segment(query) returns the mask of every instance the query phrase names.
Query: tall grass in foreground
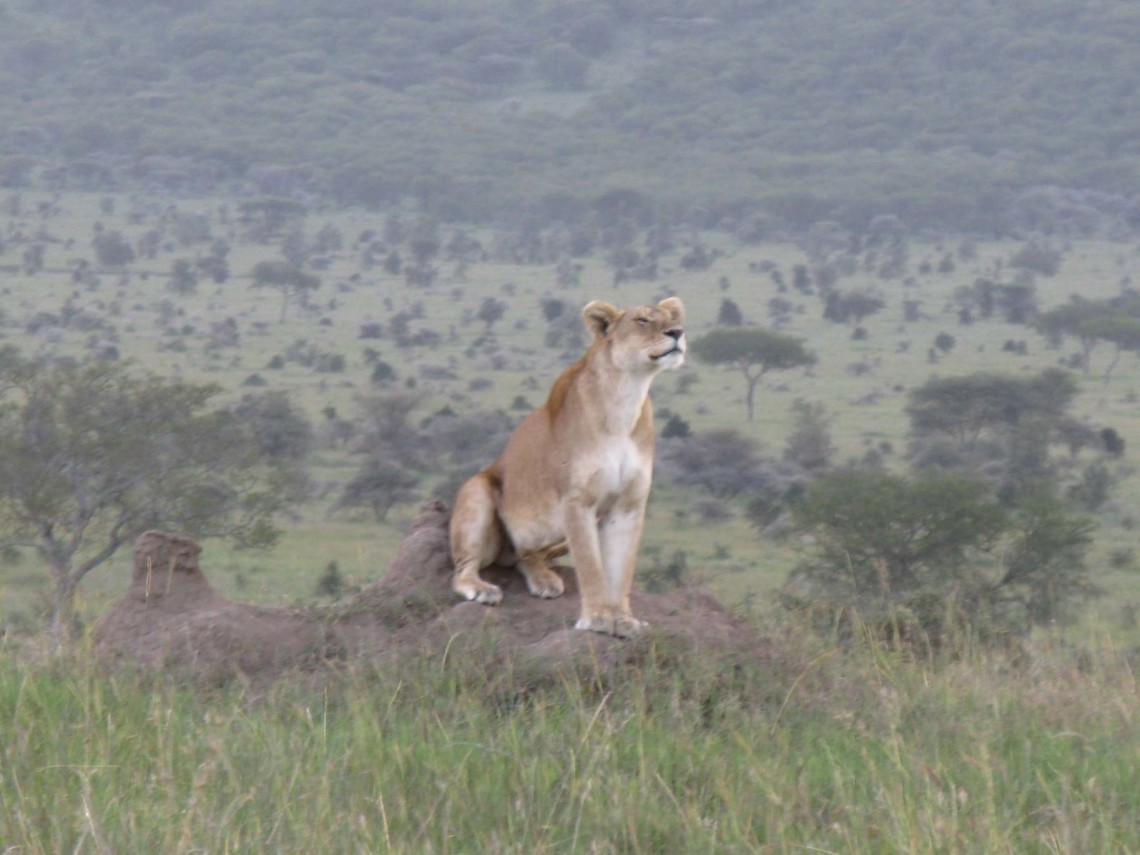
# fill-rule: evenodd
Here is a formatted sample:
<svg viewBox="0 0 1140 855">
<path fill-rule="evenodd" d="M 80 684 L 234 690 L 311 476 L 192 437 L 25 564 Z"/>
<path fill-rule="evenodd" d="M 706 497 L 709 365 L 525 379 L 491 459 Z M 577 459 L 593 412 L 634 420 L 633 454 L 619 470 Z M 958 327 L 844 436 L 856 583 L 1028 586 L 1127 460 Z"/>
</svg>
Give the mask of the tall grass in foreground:
<svg viewBox="0 0 1140 855">
<path fill-rule="evenodd" d="M 1140 852 L 1140 692 L 1127 662 L 1110 649 L 1076 654 L 1061 648 L 1020 660 L 972 654 L 950 662 L 918 664 L 884 649 L 814 650 L 794 641 L 770 663 L 740 667 L 665 658 L 649 643 L 645 666 L 618 685 L 572 679 L 538 685 L 521 673 L 488 675 L 478 653 L 376 671 L 355 670 L 321 688 L 283 683 L 251 702 L 239 686 L 205 689 L 124 675 L 108 677 L 77 663 L 0 664 L 0 850 L 24 853 L 95 852 L 908 852 Z"/>
</svg>

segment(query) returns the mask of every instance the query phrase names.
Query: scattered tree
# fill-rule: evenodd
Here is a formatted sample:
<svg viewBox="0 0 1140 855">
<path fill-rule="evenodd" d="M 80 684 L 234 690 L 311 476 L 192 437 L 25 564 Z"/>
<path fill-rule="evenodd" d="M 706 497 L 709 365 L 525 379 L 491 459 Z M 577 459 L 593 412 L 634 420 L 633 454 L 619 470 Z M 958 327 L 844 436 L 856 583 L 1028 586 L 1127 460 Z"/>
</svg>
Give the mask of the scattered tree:
<svg viewBox="0 0 1140 855">
<path fill-rule="evenodd" d="M 695 340 L 692 345 L 693 351 L 700 359 L 737 370 L 744 376 L 747 386 L 746 405 L 749 422 L 754 419 L 754 391 L 759 380 L 766 372 L 815 364 L 815 355 L 806 349 L 800 339 L 761 328 L 715 329 L 703 337 Z"/>
<path fill-rule="evenodd" d="M 131 263 L 135 258 L 135 252 L 131 245 L 119 231 L 109 231 L 101 230 L 95 236 L 92 243 L 99 264 L 104 267 L 121 268 Z"/>
<path fill-rule="evenodd" d="M 567 308 L 566 304 L 563 300 L 549 296 L 545 296 L 540 299 L 540 306 L 544 319 L 549 323 L 553 322 L 558 319 L 563 315 Z"/>
<path fill-rule="evenodd" d="M 933 379 L 912 391 L 907 409 L 913 431 L 918 438 L 942 433 L 963 446 L 974 445 L 985 432 L 1008 428 L 1027 418 L 1040 418 L 1051 424 L 1059 423 L 1078 390 L 1072 374 L 1061 369 L 1049 368 L 1032 378 L 986 372 L 978 372 L 968 375 Z"/>
<path fill-rule="evenodd" d="M 825 469 L 829 464 L 835 450 L 831 435 L 830 426 L 832 418 L 827 415 L 825 406 L 819 402 L 809 402 L 799 398 L 791 404 L 794 420 L 793 429 L 787 439 L 783 452 L 784 460 L 791 462 L 810 472 Z"/>
<path fill-rule="evenodd" d="M 1065 335 L 1077 337 L 1080 348 L 1080 366 L 1086 374 L 1090 369 L 1091 354 L 1098 341 L 1095 331 L 1099 321 L 1113 316 L 1116 310 L 1110 302 L 1090 300 L 1073 294 L 1068 302 L 1040 314 L 1035 320 L 1035 326 L 1056 345 L 1060 344 Z"/>
<path fill-rule="evenodd" d="M 700 486 L 719 498 L 730 498 L 745 492 L 750 488 L 755 471 L 759 465 L 758 447 L 755 441 L 732 429 L 715 429 L 691 435 L 687 433 L 670 442 L 665 451 L 664 461 L 675 473 L 672 477 L 680 483 Z"/>
<path fill-rule="evenodd" d="M 407 457 L 413 454 L 418 441 L 419 432 L 413 425 L 413 415 L 423 401 L 423 396 L 417 392 L 399 391 L 359 397 L 356 402 L 357 411 L 352 420 L 358 427 L 359 440 L 355 450 L 376 458 L 389 457 L 396 458 Z"/>
<path fill-rule="evenodd" d="M 353 508 L 366 507 L 371 510 L 377 523 L 384 521 L 391 508 L 397 504 L 415 498 L 415 489 L 421 481 L 419 476 L 393 460 L 381 458 L 374 458 L 366 462 L 359 472 L 346 485 L 331 512 Z"/>
<path fill-rule="evenodd" d="M 812 537 L 811 555 L 793 572 L 784 593 L 788 603 L 798 609 L 810 604 L 824 605 L 832 618 L 854 609 L 865 622 L 891 635 L 910 636 L 912 628 L 937 645 L 953 627 L 971 623 L 976 629 L 1021 632 L 1036 622 L 1058 620 L 1076 600 L 1096 593 L 1082 558 L 1091 538 L 1092 524 L 1046 493 L 1027 499 L 1015 512 L 1006 511 L 986 483 L 951 474 L 926 473 L 913 480 L 881 470 L 832 472 L 816 482 L 794 508 L 799 529 Z M 999 572 L 990 571 L 984 556 L 999 554 Z"/>
<path fill-rule="evenodd" d="M 172 261 L 168 281 L 168 288 L 177 295 L 184 296 L 192 294 L 197 290 L 198 278 L 189 260 L 179 258 Z"/>
<path fill-rule="evenodd" d="M 264 241 L 280 233 L 287 224 L 303 217 L 305 212 L 304 204 L 291 199 L 266 196 L 242 202 L 239 206 L 239 211 L 243 220 L 252 227 L 254 238 Z"/>
<path fill-rule="evenodd" d="M 307 273 L 295 265 L 285 260 L 267 260 L 258 263 L 253 270 L 253 280 L 252 287 L 276 289 L 281 293 L 282 301 L 280 320 L 285 321 L 290 299 L 307 300 L 309 294 L 320 287 L 321 281 L 317 276 Z"/>
<path fill-rule="evenodd" d="M 813 534 L 818 548 L 813 573 L 832 584 L 851 589 L 856 598 L 871 598 L 884 602 L 923 585 L 961 575 L 970 550 L 990 546 L 1005 527 L 1005 513 L 985 483 L 951 475 L 929 475 L 913 481 L 887 471 L 876 469 L 830 473 L 812 485 L 795 511 L 798 527 Z"/>
<path fill-rule="evenodd" d="M 738 304 L 734 301 L 728 298 L 723 298 L 719 308 L 717 321 L 718 325 L 736 327 L 742 326 L 744 321 L 743 314 Z"/>
<path fill-rule="evenodd" d="M 35 243 L 24 250 L 22 257 L 22 265 L 23 271 L 26 276 L 32 276 L 43 270 L 45 259 L 45 245 L 41 243 Z"/>
<path fill-rule="evenodd" d="M 492 297 L 487 297 L 481 303 L 476 313 L 476 318 L 484 323 L 486 332 L 490 333 L 494 324 L 501 320 L 505 314 L 508 306 L 505 301 Z"/>
<path fill-rule="evenodd" d="M 1102 592 L 1093 582 L 1084 558 L 1096 526 L 1092 519 L 1071 513 L 1065 505 L 1050 494 L 1043 492 L 1025 500 L 1012 518 L 1010 542 L 1002 557 L 1003 572 L 993 591 L 1005 613 L 1003 618 L 1021 628 L 1072 619 L 1074 605 Z"/>
<path fill-rule="evenodd" d="M 662 439 L 684 439 L 690 436 L 692 431 L 689 422 L 684 419 L 680 416 L 674 413 L 669 416 L 662 429 L 660 435 Z"/>
<path fill-rule="evenodd" d="M 442 245 L 439 222 L 433 218 L 424 216 L 418 219 L 412 226 L 408 240 L 411 253 L 416 266 L 422 268 L 426 267 L 437 257 Z"/>
<path fill-rule="evenodd" d="M 313 443 L 313 428 L 305 414 L 293 404 L 285 392 L 276 391 L 256 394 L 244 394 L 232 411 L 249 429 L 261 454 L 267 458 L 300 461 L 308 455 Z"/>
<path fill-rule="evenodd" d="M 83 367 L 67 362 L 46 365 L 24 359 L 11 347 L 0 350 L 0 538 L 3 544 L 36 549 L 50 569 L 53 585 L 50 620 L 55 639 L 63 641 L 70 625 L 75 591 L 84 577 L 145 529 L 159 527 L 178 529 L 198 538 L 228 536 L 249 547 L 271 545 L 279 534 L 271 523 L 276 514 L 300 499 L 303 480 L 293 460 L 267 460 L 247 426 L 229 410 L 209 408 L 218 387 L 172 383 L 152 375 L 132 372 L 127 364 L 103 362 Z"/>
<path fill-rule="evenodd" d="M 1105 369 L 1103 376 L 1103 383 L 1107 387 L 1112 373 L 1124 352 L 1137 352 L 1140 348 L 1140 318 L 1123 315 L 1113 315 L 1089 319 L 1080 325 L 1079 331 L 1082 338 L 1108 342 L 1113 348 L 1113 354 Z"/>
<path fill-rule="evenodd" d="M 340 571 L 338 561 L 329 562 L 314 588 L 318 596 L 327 596 L 335 599 L 340 597 L 345 585 L 343 576 Z"/>
<path fill-rule="evenodd" d="M 825 303 L 823 318 L 836 323 L 843 323 L 852 322 L 857 325 L 862 323 L 863 319 L 882 310 L 885 306 L 884 300 L 876 295 L 864 290 L 854 290 L 845 292 L 833 291 L 829 293 Z"/>
<path fill-rule="evenodd" d="M 1018 268 L 1049 277 L 1054 276 L 1059 271 L 1062 259 L 1061 252 L 1048 246 L 1032 242 L 1022 245 L 1020 250 L 1010 259 L 1010 267 Z"/>
</svg>

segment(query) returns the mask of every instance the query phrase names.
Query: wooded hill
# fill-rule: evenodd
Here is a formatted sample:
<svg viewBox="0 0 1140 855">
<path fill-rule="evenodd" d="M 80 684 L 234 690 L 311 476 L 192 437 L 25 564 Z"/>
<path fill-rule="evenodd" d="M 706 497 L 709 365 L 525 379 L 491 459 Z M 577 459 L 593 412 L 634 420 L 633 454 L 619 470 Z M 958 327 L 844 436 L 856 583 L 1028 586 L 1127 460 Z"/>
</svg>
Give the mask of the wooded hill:
<svg viewBox="0 0 1140 855">
<path fill-rule="evenodd" d="M 1140 224 L 1140 116 L 1134 108 L 1140 77 L 1140 6 L 1130 0 L 912 0 L 578 0 L 328 0 L 319 4 L 297 0 L 9 0 L 0 7 L 0 185 L 162 192 L 235 192 L 384 207 L 410 200 L 430 214 L 456 220 L 572 221 L 610 207 L 645 219 L 699 215 L 702 226 L 729 227 L 748 239 L 833 218 L 859 229 L 879 214 L 896 214 L 909 226 L 995 233 L 1027 228 L 1064 233 L 1119 233 Z"/>
</svg>

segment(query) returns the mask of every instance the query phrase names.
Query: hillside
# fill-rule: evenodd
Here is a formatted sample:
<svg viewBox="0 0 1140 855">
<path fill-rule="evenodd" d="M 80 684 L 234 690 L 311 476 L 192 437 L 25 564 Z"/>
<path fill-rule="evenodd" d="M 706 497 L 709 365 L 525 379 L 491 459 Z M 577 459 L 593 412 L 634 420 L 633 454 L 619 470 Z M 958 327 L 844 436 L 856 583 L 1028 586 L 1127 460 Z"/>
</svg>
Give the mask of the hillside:
<svg viewBox="0 0 1140 855">
<path fill-rule="evenodd" d="M 579 220 L 611 189 L 635 190 L 635 212 L 646 218 L 691 216 L 756 237 L 833 218 L 859 229 L 878 214 L 894 213 L 910 226 L 998 233 L 1019 229 L 1105 234 L 1137 223 L 1139 121 L 1129 107 L 1140 82 L 1140 6 L 1121 0 L 1090 4 L 1069 0 L 962 3 L 814 0 L 796 3 L 668 0 L 559 2 L 511 0 L 301 3 L 220 0 L 108 3 L 14 0 L 0 8 L 0 185 L 114 191 L 275 194 L 317 202 L 385 207 L 410 202 L 439 217 L 464 220 Z"/>
</svg>

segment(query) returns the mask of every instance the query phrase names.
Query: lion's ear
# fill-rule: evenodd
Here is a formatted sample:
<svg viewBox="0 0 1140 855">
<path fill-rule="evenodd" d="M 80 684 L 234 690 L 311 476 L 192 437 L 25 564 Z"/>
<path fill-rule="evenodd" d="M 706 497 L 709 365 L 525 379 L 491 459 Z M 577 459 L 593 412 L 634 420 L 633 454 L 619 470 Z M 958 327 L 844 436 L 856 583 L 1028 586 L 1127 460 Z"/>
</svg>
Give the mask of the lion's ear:
<svg viewBox="0 0 1140 855">
<path fill-rule="evenodd" d="M 657 304 L 657 308 L 666 314 L 671 320 L 672 324 L 683 324 L 685 315 L 684 307 L 681 300 L 676 297 L 670 297 L 661 301 Z"/>
<path fill-rule="evenodd" d="M 612 325 L 622 314 L 621 310 L 605 301 L 595 300 L 586 305 L 583 310 L 582 315 L 585 324 L 593 333 L 596 339 L 603 338 Z"/>
</svg>

